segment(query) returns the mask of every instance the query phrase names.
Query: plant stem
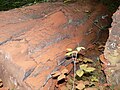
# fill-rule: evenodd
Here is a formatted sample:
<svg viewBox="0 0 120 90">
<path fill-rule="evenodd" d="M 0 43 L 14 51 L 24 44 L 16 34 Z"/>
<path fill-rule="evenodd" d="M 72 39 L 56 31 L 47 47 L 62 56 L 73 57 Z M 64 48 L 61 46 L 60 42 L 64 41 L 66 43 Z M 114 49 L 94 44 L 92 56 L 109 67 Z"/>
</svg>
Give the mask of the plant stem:
<svg viewBox="0 0 120 90">
<path fill-rule="evenodd" d="M 75 82 L 76 70 L 76 63 L 77 57 L 77 53 L 75 53 L 75 59 L 73 55 L 72 54 L 73 66 L 73 75 L 74 73 L 73 80 L 73 85 L 72 90 L 76 89 L 75 88 Z"/>
</svg>

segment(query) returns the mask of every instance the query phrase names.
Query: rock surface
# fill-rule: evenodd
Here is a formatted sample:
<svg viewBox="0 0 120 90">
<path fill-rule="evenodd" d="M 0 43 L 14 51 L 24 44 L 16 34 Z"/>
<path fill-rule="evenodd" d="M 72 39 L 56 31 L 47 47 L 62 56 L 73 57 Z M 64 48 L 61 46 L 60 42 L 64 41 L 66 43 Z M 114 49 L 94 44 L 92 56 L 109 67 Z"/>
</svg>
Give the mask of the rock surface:
<svg viewBox="0 0 120 90">
<path fill-rule="evenodd" d="M 110 29 L 109 37 L 106 44 L 104 53 L 105 57 L 110 63 L 111 64 L 107 67 L 109 68 L 106 68 L 105 73 L 106 71 L 107 80 L 109 84 L 117 85 L 120 84 L 120 6 L 119 9 L 114 13 L 112 19 L 113 17 L 112 27 Z"/>
<path fill-rule="evenodd" d="M 63 59 L 64 61 L 64 57 L 66 50 L 66 48 L 75 48 L 78 44 L 81 46 L 88 47 L 86 46 L 97 38 L 99 30 L 99 29 L 94 23 L 94 21 L 99 19 L 102 15 L 106 15 L 106 10 L 104 6 L 100 4 L 99 5 L 92 2 L 92 3 L 88 2 L 88 3 L 84 2 L 86 3 L 77 3 L 66 5 L 60 4 L 62 3 L 46 3 L 38 4 L 31 6 L 15 9 L 9 11 L 1 12 L 0 13 L 0 76 L 3 80 L 4 85 L 8 86 L 12 89 L 13 88 L 15 88 L 15 90 L 49 90 L 52 86 L 52 80 L 48 78 L 52 77 L 51 76 L 50 73 L 55 70 L 57 66 L 59 66 L 62 61 Z"/>
</svg>

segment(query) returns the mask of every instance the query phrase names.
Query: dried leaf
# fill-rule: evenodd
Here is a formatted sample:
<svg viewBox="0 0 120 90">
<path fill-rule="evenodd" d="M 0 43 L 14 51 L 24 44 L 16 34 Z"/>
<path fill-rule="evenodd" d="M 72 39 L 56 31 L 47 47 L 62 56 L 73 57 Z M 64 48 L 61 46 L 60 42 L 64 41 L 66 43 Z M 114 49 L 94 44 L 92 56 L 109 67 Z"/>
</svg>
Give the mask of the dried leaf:
<svg viewBox="0 0 120 90">
<path fill-rule="evenodd" d="M 67 85 L 67 90 L 72 90 L 72 84 L 68 84 L 67 82 L 66 87 Z M 63 90 L 64 90 L 64 89 L 63 88 Z"/>
<path fill-rule="evenodd" d="M 83 47 L 78 47 L 76 48 L 78 52 L 86 48 Z"/>
<path fill-rule="evenodd" d="M 81 82 L 75 87 L 80 90 L 81 90 L 85 88 L 85 84 L 82 82 Z"/>
<path fill-rule="evenodd" d="M 90 81 L 89 86 L 96 86 L 96 83 L 95 82 L 91 82 Z"/>
<path fill-rule="evenodd" d="M 68 70 L 68 74 L 73 68 L 73 64 L 72 63 L 68 65 L 67 64 L 66 69 Z M 70 62 L 69 60 L 68 62 Z"/>
<path fill-rule="evenodd" d="M 67 70 L 66 68 L 62 70 L 61 73 L 64 74 L 68 74 L 68 68 Z"/>
<path fill-rule="evenodd" d="M 76 73 L 79 77 L 83 76 L 84 72 L 84 71 L 79 69 L 79 70 L 76 71 Z"/>
<path fill-rule="evenodd" d="M 104 45 L 100 45 L 98 48 L 99 51 L 103 51 L 105 47 Z"/>
<path fill-rule="evenodd" d="M 106 83 L 102 86 L 111 86 L 111 84 Z"/>
<path fill-rule="evenodd" d="M 89 85 L 90 82 L 88 81 L 84 81 L 85 86 L 86 85 Z"/>
<path fill-rule="evenodd" d="M 60 71 L 56 71 L 52 73 L 51 72 L 52 77 L 56 77 L 60 75 L 62 73 Z"/>
<path fill-rule="evenodd" d="M 2 81 L 0 84 L 0 87 L 4 86 L 3 85 Z"/>
<path fill-rule="evenodd" d="M 68 88 L 64 85 L 63 85 L 59 87 L 60 89 L 61 90 L 68 90 Z"/>
<path fill-rule="evenodd" d="M 0 89 L 1 90 L 11 90 L 7 87 L 3 87 L 1 88 Z"/>
<path fill-rule="evenodd" d="M 91 87 L 90 88 L 86 88 L 83 90 L 99 90 L 97 88 Z"/>
<path fill-rule="evenodd" d="M 92 67 L 88 67 L 85 69 L 83 69 L 87 72 L 91 72 L 95 70 L 96 69 Z"/>
<path fill-rule="evenodd" d="M 102 53 L 99 57 L 101 62 L 106 65 L 110 65 L 110 62 L 106 59 L 105 58 L 103 54 Z"/>
<path fill-rule="evenodd" d="M 58 76 L 57 81 L 59 81 L 63 79 L 65 79 L 66 76 L 64 74 L 60 74 L 62 75 Z"/>
<path fill-rule="evenodd" d="M 67 77 L 68 84 L 71 84 L 72 86 L 72 84 L 74 81 L 73 82 L 72 77 Z"/>
</svg>

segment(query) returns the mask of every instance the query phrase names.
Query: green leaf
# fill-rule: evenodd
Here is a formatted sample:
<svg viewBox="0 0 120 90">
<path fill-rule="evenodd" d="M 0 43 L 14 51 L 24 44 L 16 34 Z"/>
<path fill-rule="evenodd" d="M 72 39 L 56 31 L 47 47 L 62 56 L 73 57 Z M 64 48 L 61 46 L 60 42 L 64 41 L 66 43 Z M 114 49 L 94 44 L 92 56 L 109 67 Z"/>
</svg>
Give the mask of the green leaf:
<svg viewBox="0 0 120 90">
<path fill-rule="evenodd" d="M 84 58 L 83 61 L 83 62 L 87 63 L 88 62 L 92 62 L 94 61 L 88 58 Z"/>
<path fill-rule="evenodd" d="M 84 61 L 80 58 L 76 59 L 79 61 Z"/>
<path fill-rule="evenodd" d="M 68 51 L 72 51 L 72 49 L 70 48 L 65 49 Z"/>
<path fill-rule="evenodd" d="M 97 77 L 93 76 L 92 75 L 91 81 L 94 82 L 98 82 L 99 81 Z"/>
<path fill-rule="evenodd" d="M 76 48 L 78 52 L 86 48 L 83 47 L 78 47 Z"/>
<path fill-rule="evenodd" d="M 65 79 L 66 76 L 64 74 L 60 74 L 62 75 L 58 76 L 57 81 L 59 81 L 63 79 Z"/>
<path fill-rule="evenodd" d="M 79 69 L 79 70 L 76 71 L 76 74 L 80 77 L 82 77 L 84 73 L 84 71 Z"/>
<path fill-rule="evenodd" d="M 67 56 L 71 56 L 73 54 L 77 54 L 79 52 L 77 51 L 72 51 L 65 54 Z"/>
<path fill-rule="evenodd" d="M 72 0 L 64 0 L 64 3 L 70 2 Z"/>
<path fill-rule="evenodd" d="M 77 54 L 79 52 L 77 51 L 72 51 L 72 53 Z"/>
<path fill-rule="evenodd" d="M 86 64 L 82 64 L 81 66 L 80 64 L 80 69 L 85 70 L 86 70 L 86 69 L 88 65 Z"/>
<path fill-rule="evenodd" d="M 72 51 L 65 54 L 67 56 L 72 56 L 70 55 L 74 53 Z"/>
<path fill-rule="evenodd" d="M 88 67 L 85 69 L 83 69 L 87 72 L 91 72 L 95 70 L 96 69 L 92 67 Z"/>
</svg>

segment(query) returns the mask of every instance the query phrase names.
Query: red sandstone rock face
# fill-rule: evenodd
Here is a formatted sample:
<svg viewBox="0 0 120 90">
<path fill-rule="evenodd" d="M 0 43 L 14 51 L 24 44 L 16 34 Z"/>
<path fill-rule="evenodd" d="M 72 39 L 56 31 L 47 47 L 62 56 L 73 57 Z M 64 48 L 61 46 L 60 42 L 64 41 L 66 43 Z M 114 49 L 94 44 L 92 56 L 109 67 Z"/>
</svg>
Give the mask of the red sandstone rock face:
<svg viewBox="0 0 120 90">
<path fill-rule="evenodd" d="M 97 34 L 92 32 L 98 32 L 98 27 L 97 27 L 93 24 L 94 20 L 99 16 L 107 13 L 104 13 L 106 9 L 101 5 L 92 4 L 88 3 L 83 5 L 78 3 L 67 5 L 59 4 L 41 3 L 43 4 L 39 4 L 27 7 L 17 9 L 9 10 L 11 11 L 0 12 L 0 66 L 0 78 L 2 78 L 4 83 L 6 86 L 10 86 L 12 88 L 16 88 L 16 90 L 47 90 L 51 87 L 52 83 L 51 79 L 47 82 L 47 79 L 51 78 L 50 74 L 60 63 L 62 59 L 63 60 L 66 49 L 67 48 L 75 48 L 78 44 L 78 43 L 82 46 L 86 47 L 91 41 L 95 39 L 96 35 Z M 90 12 L 90 14 L 84 12 L 86 10 Z"/>
<path fill-rule="evenodd" d="M 107 41 L 105 49 L 104 54 L 106 58 L 111 64 L 111 65 L 105 70 L 108 82 L 108 83 L 112 84 L 117 85 L 120 83 L 120 6 L 119 8 L 114 14 L 112 18 L 113 18 L 112 27 L 110 29 L 109 37 Z"/>
</svg>

